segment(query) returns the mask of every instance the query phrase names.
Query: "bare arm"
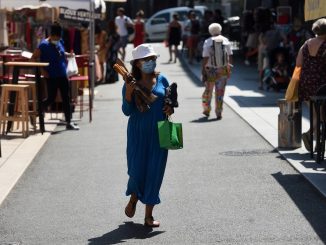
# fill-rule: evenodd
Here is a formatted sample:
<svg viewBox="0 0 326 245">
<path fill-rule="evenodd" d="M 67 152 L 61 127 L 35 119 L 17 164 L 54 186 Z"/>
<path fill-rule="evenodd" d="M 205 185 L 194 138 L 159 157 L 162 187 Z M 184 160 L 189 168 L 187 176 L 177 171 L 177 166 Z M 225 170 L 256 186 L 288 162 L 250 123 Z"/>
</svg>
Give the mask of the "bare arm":
<svg viewBox="0 0 326 245">
<path fill-rule="evenodd" d="M 38 48 L 36 49 L 35 49 L 32 56 L 30 60 L 33 61 L 37 62 L 40 61 L 41 54 L 41 50 Z M 41 74 L 46 78 L 50 77 L 49 76 L 47 71 L 43 68 L 41 70 Z"/>
<path fill-rule="evenodd" d="M 36 48 L 38 49 L 35 49 L 31 58 L 31 61 L 39 61 L 40 59 L 41 53 L 40 49 Z"/>
<path fill-rule="evenodd" d="M 233 57 L 234 56 L 230 55 L 228 56 L 229 64 L 229 65 L 233 66 Z"/>
<path fill-rule="evenodd" d="M 203 57 L 202 64 L 202 74 L 205 74 L 205 68 L 208 62 L 209 57 Z"/>
</svg>

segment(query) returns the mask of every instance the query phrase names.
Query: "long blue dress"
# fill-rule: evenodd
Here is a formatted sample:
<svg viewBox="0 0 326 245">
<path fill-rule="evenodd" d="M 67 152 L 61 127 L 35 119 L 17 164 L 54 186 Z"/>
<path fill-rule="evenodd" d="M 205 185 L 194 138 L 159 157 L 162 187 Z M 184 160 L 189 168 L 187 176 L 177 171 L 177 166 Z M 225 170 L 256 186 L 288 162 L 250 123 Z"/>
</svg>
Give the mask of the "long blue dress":
<svg viewBox="0 0 326 245">
<path fill-rule="evenodd" d="M 158 75 L 156 82 L 152 91 L 158 97 L 156 101 L 150 105 L 150 109 L 145 112 L 140 112 L 138 111 L 134 102 L 128 103 L 125 98 L 126 89 L 124 85 L 122 93 L 123 97 L 122 112 L 129 117 L 127 132 L 127 159 L 129 180 L 128 181 L 126 194 L 127 196 L 133 193 L 135 193 L 141 202 L 148 205 L 155 205 L 160 203 L 159 193 L 165 170 L 167 159 L 168 151 L 164 149 L 160 148 L 158 134 L 157 122 L 165 119 L 165 115 L 163 112 L 165 89 L 169 84 L 166 78 L 162 75 Z"/>
</svg>

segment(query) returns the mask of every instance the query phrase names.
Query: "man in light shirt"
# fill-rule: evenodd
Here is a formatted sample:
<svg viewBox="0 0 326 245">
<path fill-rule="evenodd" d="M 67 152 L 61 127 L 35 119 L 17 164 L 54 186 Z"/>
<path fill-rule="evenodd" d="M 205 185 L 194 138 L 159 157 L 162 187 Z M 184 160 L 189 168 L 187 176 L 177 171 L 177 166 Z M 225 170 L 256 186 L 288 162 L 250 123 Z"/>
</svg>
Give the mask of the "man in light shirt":
<svg viewBox="0 0 326 245">
<path fill-rule="evenodd" d="M 205 84 L 205 89 L 202 98 L 203 114 L 208 117 L 210 115 L 212 95 L 215 87 L 215 111 L 217 120 L 222 120 L 223 100 L 224 94 L 227 81 L 230 75 L 230 67 L 232 67 L 232 54 L 233 54 L 229 40 L 225 37 L 221 35 L 222 28 L 220 24 L 216 23 L 212 23 L 208 28 L 211 37 L 205 40 L 203 47 L 202 73 L 203 81 Z M 220 46 L 215 45 L 215 42 L 220 44 Z M 220 49 L 216 48 L 220 47 Z"/>
<path fill-rule="evenodd" d="M 126 59 L 125 58 L 125 49 L 128 43 L 128 28 L 133 28 L 134 25 L 132 20 L 127 16 L 126 17 L 124 8 L 118 8 L 117 13 L 117 15 L 115 19 L 115 23 L 117 27 L 117 31 L 120 36 L 120 52 L 122 60 Z"/>
</svg>

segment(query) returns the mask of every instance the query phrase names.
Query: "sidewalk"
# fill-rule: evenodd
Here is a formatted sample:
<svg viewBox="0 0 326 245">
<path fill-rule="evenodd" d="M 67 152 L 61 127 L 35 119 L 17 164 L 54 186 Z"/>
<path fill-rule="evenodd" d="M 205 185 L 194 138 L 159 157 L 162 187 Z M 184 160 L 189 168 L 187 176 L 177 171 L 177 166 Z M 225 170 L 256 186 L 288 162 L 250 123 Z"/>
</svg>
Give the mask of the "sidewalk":
<svg viewBox="0 0 326 245">
<path fill-rule="evenodd" d="M 30 127 L 30 135 L 26 138 L 21 137 L 21 134 L 17 133 L 11 133 L 7 135 L 1 137 L 1 144 L 2 156 L 0 159 L 0 205 L 9 193 L 29 165 L 45 143 L 51 134 L 55 129 L 59 121 L 51 119 L 48 114 L 46 114 L 45 123 L 45 127 L 46 131 L 42 135 L 38 129 L 35 134 L 33 130 Z"/>
<path fill-rule="evenodd" d="M 233 68 L 233 72 L 227 86 L 224 99 L 224 102 L 230 107 L 264 138 L 268 142 L 300 173 L 326 198 L 326 163 L 316 164 L 314 160 L 310 158 L 309 154 L 304 147 L 302 142 L 302 148 L 294 150 L 284 150 L 278 149 L 278 120 L 279 108 L 276 100 L 284 98 L 284 92 L 278 93 L 258 90 L 258 84 L 257 80 L 258 74 L 255 66 L 245 66 L 240 59 L 235 59 L 235 63 Z M 183 57 L 181 61 L 185 68 L 196 78 L 196 82 L 198 86 L 203 86 L 201 79 L 201 63 L 196 63 L 191 65 Z M 302 130 L 305 131 L 309 128 L 309 113 L 307 108 L 303 108 Z"/>
</svg>

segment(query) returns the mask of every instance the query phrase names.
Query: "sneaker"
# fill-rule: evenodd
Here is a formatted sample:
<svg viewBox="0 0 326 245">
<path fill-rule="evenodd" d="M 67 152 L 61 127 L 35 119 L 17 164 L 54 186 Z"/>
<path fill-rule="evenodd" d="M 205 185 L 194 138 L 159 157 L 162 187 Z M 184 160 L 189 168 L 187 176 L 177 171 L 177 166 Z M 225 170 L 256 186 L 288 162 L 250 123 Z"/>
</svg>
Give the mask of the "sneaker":
<svg viewBox="0 0 326 245">
<path fill-rule="evenodd" d="M 66 127 L 67 130 L 79 130 L 80 129 L 79 126 L 71 122 L 72 123 L 67 124 Z"/>
<path fill-rule="evenodd" d="M 311 145 L 309 132 L 304 133 L 302 134 L 302 138 L 304 145 L 306 149 L 306 150 L 310 152 L 312 150 L 312 146 Z"/>
<path fill-rule="evenodd" d="M 221 114 L 217 114 L 216 119 L 217 120 L 221 120 L 222 119 L 222 115 Z"/>
</svg>

